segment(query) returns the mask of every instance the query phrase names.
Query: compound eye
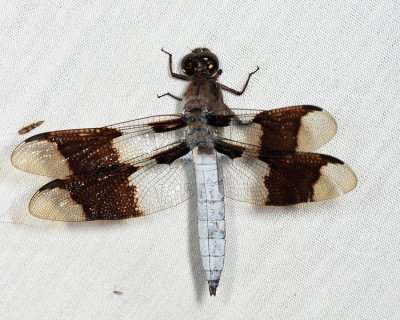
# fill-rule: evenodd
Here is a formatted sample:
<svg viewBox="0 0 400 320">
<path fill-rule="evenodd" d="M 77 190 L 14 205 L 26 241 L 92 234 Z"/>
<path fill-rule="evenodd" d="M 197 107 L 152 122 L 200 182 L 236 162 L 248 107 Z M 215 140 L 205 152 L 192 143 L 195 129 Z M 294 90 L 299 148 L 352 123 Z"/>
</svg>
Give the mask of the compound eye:
<svg viewBox="0 0 400 320">
<path fill-rule="evenodd" d="M 215 55 L 211 53 L 206 53 L 208 54 L 203 57 L 203 62 L 204 60 L 207 66 L 207 69 L 210 74 L 213 74 L 218 71 L 219 65 L 218 60 Z"/>
<path fill-rule="evenodd" d="M 190 58 L 184 59 L 181 64 L 183 73 L 189 76 L 193 75 L 195 73 L 194 64 L 191 57 Z"/>
</svg>

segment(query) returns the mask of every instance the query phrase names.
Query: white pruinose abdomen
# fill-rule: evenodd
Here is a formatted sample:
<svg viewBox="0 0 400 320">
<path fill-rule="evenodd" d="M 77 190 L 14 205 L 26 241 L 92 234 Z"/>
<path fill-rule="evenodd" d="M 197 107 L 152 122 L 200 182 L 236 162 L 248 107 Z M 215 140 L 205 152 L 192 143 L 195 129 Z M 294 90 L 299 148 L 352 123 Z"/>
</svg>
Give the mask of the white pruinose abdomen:
<svg viewBox="0 0 400 320">
<path fill-rule="evenodd" d="M 198 147 L 193 149 L 193 159 L 195 167 L 197 190 L 197 206 L 198 228 L 200 251 L 203 267 L 206 273 L 210 291 L 210 295 L 215 295 L 220 278 L 224 263 L 225 249 L 225 222 L 224 201 L 222 179 L 222 173 L 217 172 L 222 169 L 217 167 L 217 153 L 213 150 L 209 153 L 200 153 Z"/>
</svg>

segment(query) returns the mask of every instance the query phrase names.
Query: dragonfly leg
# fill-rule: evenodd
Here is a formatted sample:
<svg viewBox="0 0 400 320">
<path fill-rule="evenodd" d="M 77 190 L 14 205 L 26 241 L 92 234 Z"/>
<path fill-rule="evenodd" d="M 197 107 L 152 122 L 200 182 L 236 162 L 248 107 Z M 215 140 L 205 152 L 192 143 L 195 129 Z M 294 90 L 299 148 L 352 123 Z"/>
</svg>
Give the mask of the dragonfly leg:
<svg viewBox="0 0 400 320">
<path fill-rule="evenodd" d="M 172 65 L 172 54 L 166 51 L 162 48 L 161 51 L 167 54 L 168 54 L 169 58 L 169 70 L 172 77 L 180 79 L 189 81 L 191 78 L 191 77 L 181 74 L 180 74 L 173 72 Z"/>
<path fill-rule="evenodd" d="M 176 96 L 168 92 L 166 93 L 161 95 L 157 95 L 157 98 L 161 98 L 165 96 L 169 96 L 179 101 L 182 101 L 182 98 Z"/>
<path fill-rule="evenodd" d="M 250 79 L 252 75 L 256 73 L 259 69 L 258 65 L 256 69 L 256 70 L 250 73 L 249 74 L 245 84 L 241 91 L 236 90 L 226 86 L 222 84 L 219 84 L 220 88 L 227 91 L 239 96 L 243 94 L 245 91 L 248 85 Z"/>
</svg>

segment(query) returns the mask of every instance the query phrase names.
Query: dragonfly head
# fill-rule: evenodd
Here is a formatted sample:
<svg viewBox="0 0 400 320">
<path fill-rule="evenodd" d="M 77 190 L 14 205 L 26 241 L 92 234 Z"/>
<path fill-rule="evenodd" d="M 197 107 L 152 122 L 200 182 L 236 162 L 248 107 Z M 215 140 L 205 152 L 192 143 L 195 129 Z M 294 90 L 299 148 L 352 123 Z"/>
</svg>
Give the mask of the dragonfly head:
<svg viewBox="0 0 400 320">
<path fill-rule="evenodd" d="M 205 48 L 195 48 L 191 53 L 186 55 L 182 60 L 181 66 L 184 74 L 191 76 L 197 73 L 207 73 L 211 77 L 215 75 L 218 71 L 219 66 L 219 62 L 217 56 L 210 51 L 209 49 Z"/>
</svg>

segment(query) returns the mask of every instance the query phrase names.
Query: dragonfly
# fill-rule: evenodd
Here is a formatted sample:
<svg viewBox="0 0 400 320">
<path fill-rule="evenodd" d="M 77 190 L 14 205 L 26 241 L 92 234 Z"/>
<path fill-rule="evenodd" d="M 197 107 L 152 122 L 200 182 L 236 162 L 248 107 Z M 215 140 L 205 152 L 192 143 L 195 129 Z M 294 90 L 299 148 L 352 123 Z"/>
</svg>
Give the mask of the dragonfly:
<svg viewBox="0 0 400 320">
<path fill-rule="evenodd" d="M 332 156 L 312 152 L 328 142 L 336 134 L 337 126 L 333 116 L 321 108 L 313 105 L 298 105 L 270 110 L 231 109 L 223 101 L 223 90 L 241 96 L 245 91 L 251 77 L 259 68 L 249 74 L 242 90 L 235 90 L 217 81 L 222 73 L 217 56 L 206 48 L 196 48 L 181 60 L 181 73 L 173 72 L 173 55 L 162 49 L 168 56 L 168 68 L 172 77 L 189 82 L 187 89 L 182 98 L 168 92 L 158 97 L 169 96 L 179 101 L 183 106 L 183 113 L 152 116 L 103 127 L 55 131 L 37 134 L 27 139 L 16 148 L 12 155 L 12 163 L 17 168 L 30 173 L 56 178 L 36 191 L 29 204 L 29 210 L 33 216 L 45 219 L 63 221 L 116 220 L 143 216 L 175 206 L 196 196 L 199 246 L 202 265 L 208 282 L 210 295 L 215 296 L 224 265 L 226 234 L 224 197 L 258 206 L 285 206 L 331 199 L 355 189 L 358 180 L 351 168 L 342 161 Z"/>
</svg>

